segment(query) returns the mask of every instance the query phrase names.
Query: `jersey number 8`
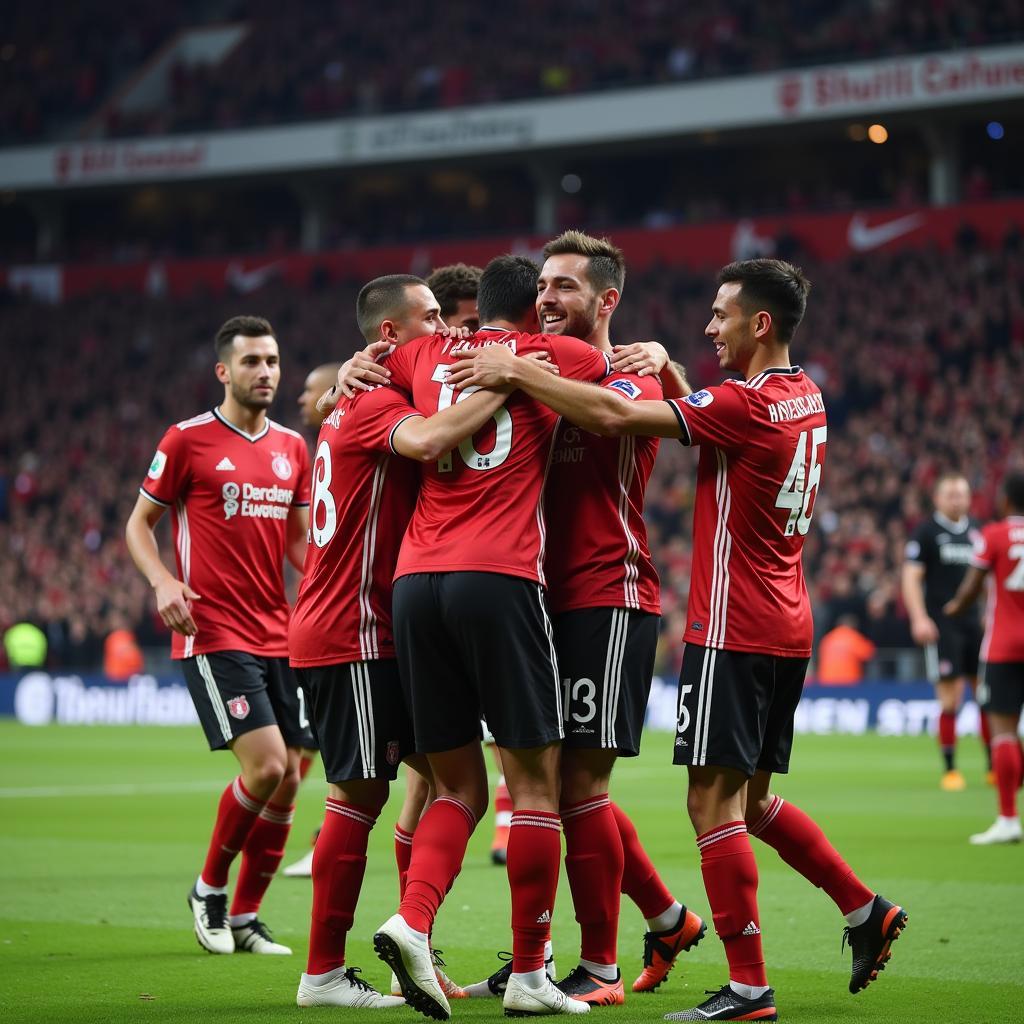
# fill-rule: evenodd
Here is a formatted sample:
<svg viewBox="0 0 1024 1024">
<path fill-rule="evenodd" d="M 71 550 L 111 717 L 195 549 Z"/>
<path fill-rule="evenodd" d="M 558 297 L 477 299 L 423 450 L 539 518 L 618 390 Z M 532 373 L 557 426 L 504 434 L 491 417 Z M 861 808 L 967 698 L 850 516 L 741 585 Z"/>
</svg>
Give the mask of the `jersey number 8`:
<svg viewBox="0 0 1024 1024">
<path fill-rule="evenodd" d="M 503 406 L 495 412 L 492 418 L 495 424 L 495 443 L 491 452 L 484 454 L 477 451 L 471 438 L 464 439 L 457 448 L 466 467 L 479 472 L 497 468 L 509 457 L 512 444 L 512 419 L 510 414 Z M 438 400 L 438 412 L 443 411 L 481 388 L 473 386 L 468 387 L 456 393 L 446 382 L 445 375 L 447 364 L 437 364 L 431 380 L 441 384 Z M 440 474 L 453 471 L 453 454 L 450 450 L 438 459 L 437 469 Z"/>
<path fill-rule="evenodd" d="M 796 533 L 807 535 L 812 517 L 814 499 L 820 482 L 821 466 L 818 460 L 818 448 L 826 443 L 827 426 L 820 426 L 799 435 L 793 459 L 785 480 L 776 498 L 775 507 L 789 511 L 784 533 L 789 538 Z M 808 437 L 810 433 L 810 454 L 808 466 Z"/>
</svg>

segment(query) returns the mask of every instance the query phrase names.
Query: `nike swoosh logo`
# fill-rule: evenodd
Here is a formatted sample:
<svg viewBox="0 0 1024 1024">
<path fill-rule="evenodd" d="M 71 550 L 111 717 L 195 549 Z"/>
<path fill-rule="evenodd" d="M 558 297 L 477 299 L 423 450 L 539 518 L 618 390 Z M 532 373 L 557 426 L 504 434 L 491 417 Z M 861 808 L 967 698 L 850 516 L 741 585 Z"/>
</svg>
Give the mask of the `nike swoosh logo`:
<svg viewBox="0 0 1024 1024">
<path fill-rule="evenodd" d="M 243 269 L 241 265 L 235 262 L 231 263 L 227 269 L 225 277 L 228 283 L 234 286 L 240 293 L 249 293 L 258 289 L 277 273 L 280 265 L 279 261 L 247 271 Z"/>
<path fill-rule="evenodd" d="M 910 214 L 872 227 L 867 225 L 864 215 L 857 213 L 851 218 L 848 229 L 848 242 L 851 249 L 858 252 L 868 251 L 882 246 L 903 235 L 915 230 L 925 222 L 925 215 L 918 213 Z"/>
</svg>

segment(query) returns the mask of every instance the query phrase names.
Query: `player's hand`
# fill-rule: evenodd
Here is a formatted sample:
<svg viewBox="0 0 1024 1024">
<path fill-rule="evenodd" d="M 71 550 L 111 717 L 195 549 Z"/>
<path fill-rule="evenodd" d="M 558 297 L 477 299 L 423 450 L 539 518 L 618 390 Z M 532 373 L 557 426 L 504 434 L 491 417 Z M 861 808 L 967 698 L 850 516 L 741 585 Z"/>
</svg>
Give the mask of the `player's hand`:
<svg viewBox="0 0 1024 1024">
<path fill-rule="evenodd" d="M 466 340 L 472 337 L 474 332 L 465 326 L 453 327 L 446 326 L 435 333 L 446 338 L 453 338 L 459 340 Z"/>
<path fill-rule="evenodd" d="M 964 610 L 962 603 L 955 597 L 944 605 L 942 610 L 945 615 L 952 617 L 959 616 Z"/>
<path fill-rule="evenodd" d="M 613 371 L 621 373 L 631 373 L 639 376 L 656 375 L 669 363 L 669 356 L 665 348 L 659 343 L 653 342 L 636 342 L 631 344 L 614 346 L 611 364 Z"/>
<path fill-rule="evenodd" d="M 171 576 L 154 587 L 157 610 L 165 624 L 173 631 L 183 636 L 194 636 L 198 632 L 196 624 L 191 614 L 192 603 L 201 598 L 187 584 Z"/>
<path fill-rule="evenodd" d="M 928 615 L 922 618 L 911 621 L 911 631 L 913 639 L 918 645 L 923 646 L 931 645 L 937 643 L 939 636 L 938 629 L 934 621 Z"/>
<path fill-rule="evenodd" d="M 358 351 L 339 368 L 337 382 L 317 400 L 317 411 L 324 412 L 334 408 L 342 396 L 352 399 L 358 391 L 368 391 L 388 383 L 392 372 L 379 364 L 378 359 L 390 352 L 392 347 L 390 343 L 385 341 L 377 341 Z"/>
<path fill-rule="evenodd" d="M 514 383 L 514 372 L 518 358 L 506 345 L 490 345 L 480 348 L 453 351 L 453 355 L 457 357 L 457 361 L 447 368 L 446 381 L 450 387 L 460 389 L 472 386 L 478 387 L 499 388 Z"/>
<path fill-rule="evenodd" d="M 559 367 L 549 357 L 549 353 L 542 351 L 535 351 L 528 354 L 521 358 L 529 359 L 540 365 L 546 371 L 554 375 L 560 375 Z"/>
</svg>

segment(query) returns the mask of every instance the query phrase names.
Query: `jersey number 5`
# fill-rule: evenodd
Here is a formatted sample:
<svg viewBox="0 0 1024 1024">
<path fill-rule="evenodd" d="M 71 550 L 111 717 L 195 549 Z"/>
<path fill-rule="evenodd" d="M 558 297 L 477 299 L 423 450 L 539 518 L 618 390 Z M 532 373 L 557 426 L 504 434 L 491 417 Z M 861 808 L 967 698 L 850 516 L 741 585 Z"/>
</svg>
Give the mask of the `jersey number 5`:
<svg viewBox="0 0 1024 1024">
<path fill-rule="evenodd" d="M 775 506 L 789 512 L 784 532 L 785 536 L 806 535 L 810 526 L 814 500 L 820 482 L 821 466 L 818 460 L 818 448 L 826 443 L 827 426 L 820 426 L 799 435 L 794 456 L 785 480 L 777 496 Z M 808 442 L 810 436 L 810 454 L 808 462 Z"/>
<path fill-rule="evenodd" d="M 477 471 L 484 471 L 498 467 L 507 459 L 511 451 L 512 441 L 512 417 L 505 408 L 501 407 L 494 414 L 492 418 L 495 424 L 495 443 L 491 452 L 484 454 L 477 451 L 471 437 L 462 441 L 458 447 L 459 454 L 467 467 Z M 446 382 L 444 375 L 448 364 L 438 364 L 435 368 L 431 380 L 441 384 L 438 400 L 438 412 L 443 411 L 453 404 L 461 401 L 480 388 L 474 386 L 468 387 L 456 393 Z M 448 473 L 453 471 L 453 453 L 449 451 L 438 459 L 437 468 L 439 473 Z"/>
</svg>

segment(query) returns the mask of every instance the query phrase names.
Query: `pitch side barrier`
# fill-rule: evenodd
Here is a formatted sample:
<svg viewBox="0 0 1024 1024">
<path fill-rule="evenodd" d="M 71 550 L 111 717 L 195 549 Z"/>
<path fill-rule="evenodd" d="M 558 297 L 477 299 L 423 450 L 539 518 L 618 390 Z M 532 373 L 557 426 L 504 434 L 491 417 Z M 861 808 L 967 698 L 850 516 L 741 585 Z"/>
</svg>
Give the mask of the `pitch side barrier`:
<svg viewBox="0 0 1024 1024">
<path fill-rule="evenodd" d="M 181 676 L 136 675 L 126 682 L 115 682 L 100 674 L 75 675 L 33 670 L 22 673 L 0 674 L 0 716 L 11 717 L 28 726 L 65 725 L 146 725 L 175 726 L 196 724 L 198 720 L 187 689 Z M 796 732 L 806 734 L 861 734 L 871 730 L 881 735 L 901 736 L 935 732 L 939 710 L 928 682 L 891 683 L 873 682 L 856 686 L 807 686 L 796 715 Z M 674 731 L 677 711 L 676 681 L 657 677 L 653 678 L 645 725 L 652 730 Z M 969 700 L 960 711 L 957 730 L 961 735 L 978 732 L 978 708 Z"/>
</svg>

